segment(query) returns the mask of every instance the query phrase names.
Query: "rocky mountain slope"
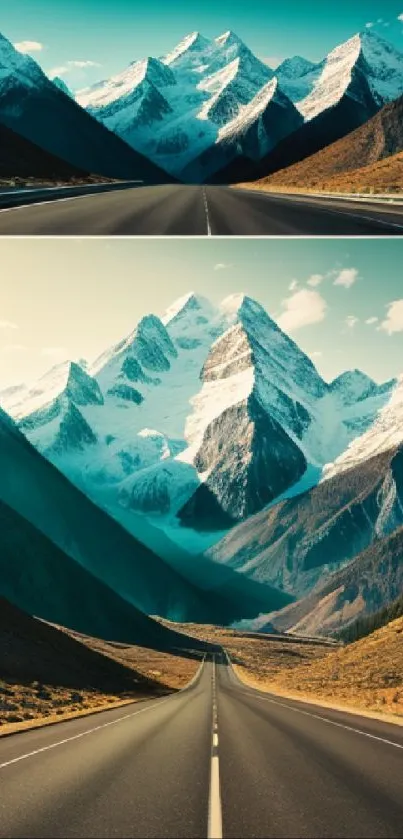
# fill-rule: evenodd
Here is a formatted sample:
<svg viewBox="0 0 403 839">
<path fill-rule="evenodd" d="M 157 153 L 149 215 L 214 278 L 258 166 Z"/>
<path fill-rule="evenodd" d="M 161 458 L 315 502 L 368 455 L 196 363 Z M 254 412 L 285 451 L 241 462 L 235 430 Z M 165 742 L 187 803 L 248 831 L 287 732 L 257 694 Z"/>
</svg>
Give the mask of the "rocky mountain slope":
<svg viewBox="0 0 403 839">
<path fill-rule="evenodd" d="M 283 136 L 299 127 L 303 120 L 296 108 L 280 89 L 269 67 L 256 58 L 244 43 L 232 32 L 227 32 L 212 41 L 195 32 L 189 35 L 169 54 L 161 59 L 151 58 L 133 62 L 125 71 L 78 93 L 76 100 L 94 116 L 126 141 L 150 156 L 157 165 L 186 180 L 201 180 L 242 151 L 258 159 L 269 151 Z"/>
<path fill-rule="evenodd" d="M 299 56 L 285 60 L 274 72 L 257 58 L 240 38 L 229 31 L 211 41 L 197 32 L 190 34 L 167 56 L 136 61 L 118 75 L 78 92 L 77 101 L 109 128 L 135 147 L 147 153 L 156 164 L 186 181 L 202 181 L 217 178 L 236 180 L 234 169 L 239 173 L 253 161 L 262 161 L 259 171 L 273 171 L 286 161 L 293 162 L 339 138 L 367 120 L 384 104 L 393 100 L 403 93 L 403 55 L 390 44 L 367 30 L 338 46 L 317 65 Z M 302 131 L 303 122 L 315 122 L 309 130 Z"/>
<path fill-rule="evenodd" d="M 329 384 L 322 380 L 313 364 L 292 339 L 285 334 L 257 302 L 244 295 L 233 295 L 216 306 L 192 293 L 175 302 L 161 319 L 155 315 L 144 316 L 130 335 L 105 352 L 88 370 L 73 362 L 58 365 L 31 387 L 17 386 L 0 394 L 0 401 L 34 445 L 66 475 L 129 530 L 178 569 L 186 564 L 172 548 L 169 538 L 196 553 L 216 540 L 231 526 L 281 498 L 300 493 L 318 482 L 325 464 L 345 451 L 350 441 L 370 427 L 380 409 L 388 402 L 396 382 L 378 385 L 359 371 L 350 371 Z"/>
<path fill-rule="evenodd" d="M 258 181 L 257 186 L 276 189 L 278 187 L 322 189 L 336 189 L 344 182 L 354 187 L 357 181 L 364 185 L 374 185 L 374 177 L 381 178 L 384 170 L 385 187 L 392 186 L 395 181 L 396 175 L 400 176 L 399 164 L 400 156 L 394 156 L 403 150 L 403 96 L 395 101 L 385 106 L 370 120 L 350 134 L 297 164 Z M 386 159 L 385 163 L 382 167 L 374 165 Z"/>
<path fill-rule="evenodd" d="M 207 573 L 203 576 L 202 567 L 195 568 L 179 551 L 172 548 L 177 564 L 167 562 L 132 536 L 112 518 L 95 505 L 31 445 L 6 415 L 0 414 L 0 454 L 2 465 L 2 480 L 0 484 L 0 500 L 26 520 L 25 528 L 21 529 L 21 572 L 9 569 L 11 589 L 4 593 L 22 607 L 32 609 L 32 601 L 24 598 L 40 597 L 40 591 L 49 589 L 49 608 L 60 607 L 59 595 L 53 591 L 55 554 L 62 552 L 130 604 L 143 612 L 172 618 L 206 620 L 227 624 L 245 612 L 252 617 L 264 608 L 278 608 L 290 601 L 290 597 L 269 587 L 251 582 L 248 586 L 233 571 Z M 32 582 L 32 592 L 24 576 L 33 560 L 30 539 L 24 535 L 29 523 L 52 543 L 50 547 L 42 546 L 42 565 L 38 565 L 33 578 L 38 577 L 36 589 Z M 14 528 L 9 512 L 3 538 L 13 539 Z M 9 561 L 12 541 L 4 542 L 6 568 Z M 76 610 L 73 601 L 67 608 L 73 616 Z M 59 622 L 69 623 L 62 615 Z M 87 619 L 84 611 L 79 620 Z M 44 609 L 47 600 L 42 593 Z M 3 581 L 6 586 L 6 574 Z"/>
<path fill-rule="evenodd" d="M 212 559 L 230 566 L 257 580 L 263 580 L 291 592 L 300 598 L 309 594 L 317 584 L 327 582 L 331 575 L 350 562 L 379 539 L 391 535 L 403 522 L 403 471 L 403 448 L 397 447 L 364 461 L 354 469 L 343 471 L 322 482 L 307 492 L 266 509 L 235 528 L 219 543 L 210 549 L 209 554 Z"/>
<path fill-rule="evenodd" d="M 90 173 L 111 177 L 143 180 L 152 183 L 167 181 L 167 176 L 148 160 L 94 119 L 69 96 L 50 81 L 33 59 L 18 52 L 4 36 L 0 34 L 0 122 L 49 153 L 64 160 L 73 167 Z"/>
</svg>

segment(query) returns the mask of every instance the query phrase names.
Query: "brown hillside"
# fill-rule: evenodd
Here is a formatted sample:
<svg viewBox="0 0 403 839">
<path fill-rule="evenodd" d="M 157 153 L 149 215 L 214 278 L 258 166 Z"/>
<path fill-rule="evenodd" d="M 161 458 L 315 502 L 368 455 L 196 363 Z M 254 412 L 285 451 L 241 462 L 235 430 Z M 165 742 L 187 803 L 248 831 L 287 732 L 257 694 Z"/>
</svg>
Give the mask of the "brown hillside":
<svg viewBox="0 0 403 839">
<path fill-rule="evenodd" d="M 392 713 L 403 717 L 403 618 L 398 618 L 370 635 L 354 643 L 315 660 L 306 660 L 291 670 L 284 668 L 268 677 L 257 661 L 249 664 L 249 668 L 237 667 L 239 675 L 246 681 L 265 689 L 283 694 L 348 706 L 354 708 L 385 713 Z"/>
<path fill-rule="evenodd" d="M 403 96 L 397 100 L 385 106 L 382 110 L 363 125 L 350 134 L 302 161 L 296 164 L 257 181 L 256 185 L 263 188 L 275 188 L 279 187 L 343 191 L 365 189 L 401 189 L 402 183 L 403 155 L 398 153 L 403 151 Z"/>
</svg>

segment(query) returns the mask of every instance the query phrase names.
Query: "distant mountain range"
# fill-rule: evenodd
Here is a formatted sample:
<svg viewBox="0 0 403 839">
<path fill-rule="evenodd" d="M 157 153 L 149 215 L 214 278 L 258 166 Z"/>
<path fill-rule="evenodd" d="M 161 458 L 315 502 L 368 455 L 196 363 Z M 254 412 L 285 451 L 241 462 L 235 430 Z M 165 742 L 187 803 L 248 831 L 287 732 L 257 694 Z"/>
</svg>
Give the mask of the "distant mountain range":
<svg viewBox="0 0 403 839">
<path fill-rule="evenodd" d="M 77 93 L 77 101 L 110 128 L 135 147 L 146 152 L 159 165 L 184 180 L 204 180 L 233 161 L 242 157 L 254 161 L 265 159 L 281 140 L 325 113 L 329 115 L 325 131 L 323 119 L 315 124 L 318 147 L 339 137 L 366 121 L 385 103 L 393 100 L 403 93 L 403 55 L 373 33 L 365 31 L 333 50 L 322 62 L 315 64 L 299 57 L 286 60 L 274 71 L 255 57 L 244 43 L 231 31 L 211 41 L 196 32 L 188 36 L 168 56 L 133 63 L 125 72 Z M 306 141 L 296 140 L 295 145 L 303 149 Z"/>
<path fill-rule="evenodd" d="M 87 370 L 74 361 L 58 365 L 30 387 L 16 386 L 0 394 L 0 401 L 30 441 L 80 488 L 158 552 L 164 549 L 160 541 L 164 533 L 190 550 L 199 550 L 229 528 L 287 493 L 295 494 L 317 482 L 326 463 L 339 457 L 357 434 L 370 428 L 380 407 L 388 403 L 396 382 L 378 385 L 359 371 L 350 371 L 329 385 L 321 378 L 312 362 L 255 301 L 242 294 L 228 297 L 217 307 L 201 296 L 189 294 L 174 303 L 162 317 L 147 314 L 127 337 L 109 349 Z"/>
<path fill-rule="evenodd" d="M 119 178 L 138 178 L 149 184 L 175 179 L 190 182 L 214 181 L 223 183 L 263 177 L 299 161 L 343 137 L 369 120 L 385 105 L 403 95 L 403 54 L 371 31 L 365 30 L 334 49 L 317 64 L 298 56 L 286 60 L 274 70 L 261 61 L 235 33 L 229 31 L 211 40 L 196 32 L 187 36 L 166 56 L 135 60 L 119 74 L 73 94 L 62 79 L 49 80 L 32 58 L 17 52 L 6 38 L 0 36 L 0 122 L 53 155 L 86 172 Z"/>
<path fill-rule="evenodd" d="M 112 590 L 141 611 L 182 620 L 214 620 L 223 622 L 266 615 L 269 623 L 277 628 L 333 631 L 395 599 L 401 572 L 399 555 L 389 549 L 394 532 L 403 526 L 403 387 L 401 379 L 378 384 L 358 370 L 347 371 L 330 383 L 321 377 L 312 362 L 255 301 L 244 295 L 232 295 L 217 306 L 191 293 L 172 304 L 163 316 L 145 315 L 125 339 L 105 351 L 90 368 L 71 361 L 57 366 L 30 387 L 17 385 L 0 393 L 0 401 L 20 428 L 5 423 L 3 465 L 8 471 L 1 499 Z M 112 539 L 115 560 L 109 562 Z"/>
</svg>

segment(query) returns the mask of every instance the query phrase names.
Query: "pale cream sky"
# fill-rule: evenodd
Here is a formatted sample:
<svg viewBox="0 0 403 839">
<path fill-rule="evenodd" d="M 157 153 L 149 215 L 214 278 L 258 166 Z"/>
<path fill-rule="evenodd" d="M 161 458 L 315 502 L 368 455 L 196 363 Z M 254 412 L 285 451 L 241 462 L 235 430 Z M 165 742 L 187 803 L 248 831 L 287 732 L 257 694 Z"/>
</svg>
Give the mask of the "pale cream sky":
<svg viewBox="0 0 403 839">
<path fill-rule="evenodd" d="M 403 242 L 396 240 L 195 240 L 9 239 L 0 241 L 0 388 L 32 379 L 62 359 L 83 357 L 91 360 L 112 343 L 130 332 L 143 314 L 153 312 L 159 315 L 178 297 L 192 290 L 217 301 L 232 293 L 243 291 L 258 300 L 314 359 L 323 375 L 329 379 L 348 367 L 360 367 L 380 381 L 403 371 L 403 305 L 390 309 L 392 303 L 403 298 L 403 283 L 400 267 L 403 263 Z"/>
</svg>

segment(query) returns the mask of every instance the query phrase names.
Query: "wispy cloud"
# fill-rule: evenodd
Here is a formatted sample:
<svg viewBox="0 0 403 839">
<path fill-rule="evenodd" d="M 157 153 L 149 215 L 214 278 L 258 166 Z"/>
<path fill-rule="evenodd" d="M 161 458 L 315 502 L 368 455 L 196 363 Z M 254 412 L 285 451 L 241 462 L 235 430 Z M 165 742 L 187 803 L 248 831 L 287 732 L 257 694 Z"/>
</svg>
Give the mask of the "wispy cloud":
<svg viewBox="0 0 403 839">
<path fill-rule="evenodd" d="M 10 329 L 15 330 L 19 327 L 15 323 L 7 320 L 0 320 L 0 329 L 8 330 Z"/>
<path fill-rule="evenodd" d="M 387 308 L 387 313 L 386 317 L 379 326 L 378 329 L 387 332 L 388 335 L 403 331 L 403 298 L 390 303 Z"/>
<path fill-rule="evenodd" d="M 326 317 L 327 303 L 318 291 L 307 289 L 301 289 L 282 301 L 283 311 L 278 318 L 278 322 L 281 327 L 287 331 L 293 331 L 322 321 Z"/>
<path fill-rule="evenodd" d="M 72 72 L 76 69 L 80 69 L 82 70 L 91 67 L 99 67 L 102 65 L 97 62 L 89 60 L 70 60 L 64 64 L 51 68 L 48 72 L 48 76 L 52 78 L 65 75 Z"/>
<path fill-rule="evenodd" d="M 35 52 L 39 52 L 44 49 L 44 45 L 40 42 L 32 40 L 25 40 L 18 42 L 14 43 L 14 47 L 21 53 L 25 54 Z"/>
<path fill-rule="evenodd" d="M 370 28 L 374 26 L 374 23 L 372 22 L 367 22 L 365 25 L 366 28 Z"/>
<path fill-rule="evenodd" d="M 346 268 L 341 270 L 334 280 L 334 285 L 343 287 L 348 289 L 355 283 L 358 278 L 359 271 L 355 268 Z"/>
<path fill-rule="evenodd" d="M 310 353 L 310 357 L 313 359 L 319 358 L 322 357 L 323 354 L 322 351 L 314 351 Z"/>
<path fill-rule="evenodd" d="M 357 316 L 353 315 L 348 315 L 350 316 L 347 316 L 345 321 L 346 325 L 350 328 L 354 328 L 355 325 L 359 322 L 359 318 Z"/>
<path fill-rule="evenodd" d="M 372 325 L 378 322 L 378 317 L 374 316 L 371 317 L 365 320 L 365 323 L 368 325 Z"/>
<path fill-rule="evenodd" d="M 226 270 L 231 268 L 233 267 L 231 263 L 225 263 L 219 262 L 221 263 L 216 263 L 214 266 L 214 271 Z"/>
<path fill-rule="evenodd" d="M 289 291 L 291 291 L 292 292 L 297 290 L 299 285 L 297 280 L 295 279 L 293 279 L 290 284 L 289 287 Z"/>
<path fill-rule="evenodd" d="M 401 13 L 397 16 L 397 20 L 401 21 L 402 23 L 403 21 L 403 13 Z"/>
<path fill-rule="evenodd" d="M 308 286 L 315 287 L 319 286 L 324 279 L 324 276 L 320 274 L 314 274 L 309 277 L 309 278 L 307 282 Z"/>
</svg>

